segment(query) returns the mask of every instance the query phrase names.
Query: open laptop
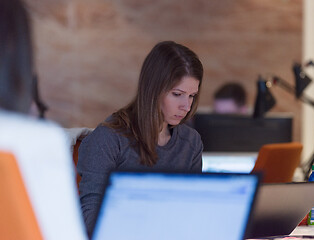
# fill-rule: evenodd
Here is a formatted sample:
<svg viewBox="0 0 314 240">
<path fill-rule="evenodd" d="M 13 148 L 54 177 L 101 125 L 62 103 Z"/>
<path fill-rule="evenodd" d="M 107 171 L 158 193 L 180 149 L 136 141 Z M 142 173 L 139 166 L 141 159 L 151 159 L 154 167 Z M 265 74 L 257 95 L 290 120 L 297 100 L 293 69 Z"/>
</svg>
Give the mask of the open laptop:
<svg viewBox="0 0 314 240">
<path fill-rule="evenodd" d="M 190 239 L 241 240 L 244 236 L 251 209 L 259 182 L 259 175 L 238 174 L 208 173 L 200 174 L 182 173 L 112 172 L 109 177 L 109 181 L 99 213 L 98 219 L 92 236 L 92 240 L 111 239 L 134 239 L 139 240 L 144 239 L 157 240 L 164 239 Z"/>
<path fill-rule="evenodd" d="M 300 182 L 296 183 L 263 184 L 259 188 L 255 205 L 250 222 L 249 223 L 246 238 L 258 238 L 268 236 L 277 236 L 290 234 L 306 215 L 314 205 L 314 182 Z"/>
</svg>

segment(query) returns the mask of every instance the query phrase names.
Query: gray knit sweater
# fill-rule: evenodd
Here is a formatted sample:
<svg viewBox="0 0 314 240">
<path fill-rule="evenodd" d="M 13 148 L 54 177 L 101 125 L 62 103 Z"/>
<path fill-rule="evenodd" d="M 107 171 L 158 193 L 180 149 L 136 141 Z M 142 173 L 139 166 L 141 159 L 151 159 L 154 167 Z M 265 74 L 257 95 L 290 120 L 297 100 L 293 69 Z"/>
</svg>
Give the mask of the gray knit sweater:
<svg viewBox="0 0 314 240">
<path fill-rule="evenodd" d="M 77 166 L 77 170 L 82 178 L 79 187 L 81 205 L 86 226 L 89 234 L 92 232 L 97 216 L 98 211 L 103 195 L 106 183 L 106 179 L 110 171 L 115 170 L 142 170 L 165 171 L 182 171 L 201 172 L 202 168 L 202 160 L 201 156 L 203 148 L 200 136 L 195 130 L 184 124 L 173 127 L 171 138 L 165 146 L 157 146 L 158 161 L 154 166 L 150 167 L 139 164 L 139 156 L 135 150 L 131 147 L 129 139 L 110 128 L 99 125 L 92 133 L 85 137 L 79 149 L 79 157 Z"/>
</svg>

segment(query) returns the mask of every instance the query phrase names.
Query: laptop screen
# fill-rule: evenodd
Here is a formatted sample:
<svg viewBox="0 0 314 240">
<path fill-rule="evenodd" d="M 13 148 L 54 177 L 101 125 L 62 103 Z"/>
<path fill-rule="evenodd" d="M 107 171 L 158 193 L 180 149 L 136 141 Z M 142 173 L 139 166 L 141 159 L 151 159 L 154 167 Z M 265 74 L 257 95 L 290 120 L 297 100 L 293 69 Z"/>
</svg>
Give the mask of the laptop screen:
<svg viewBox="0 0 314 240">
<path fill-rule="evenodd" d="M 92 240 L 109 239 L 134 239 L 138 240 L 145 239 L 195 239 L 238 240 L 243 238 L 259 179 L 256 175 L 234 174 L 198 174 L 142 173 L 114 172 L 110 175 L 108 187 L 106 191 L 93 234 Z"/>
<path fill-rule="evenodd" d="M 202 157 L 202 172 L 226 172 L 246 173 L 250 173 L 254 167 L 257 158 L 258 152 L 203 152 Z"/>
</svg>

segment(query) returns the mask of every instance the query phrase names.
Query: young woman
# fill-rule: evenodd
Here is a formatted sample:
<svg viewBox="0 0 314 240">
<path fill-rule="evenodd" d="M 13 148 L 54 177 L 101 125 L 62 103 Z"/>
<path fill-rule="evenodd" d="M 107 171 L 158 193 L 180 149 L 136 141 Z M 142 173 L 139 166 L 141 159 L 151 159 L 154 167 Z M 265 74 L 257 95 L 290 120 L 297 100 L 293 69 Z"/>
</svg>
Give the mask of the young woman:
<svg viewBox="0 0 314 240">
<path fill-rule="evenodd" d="M 79 186 L 80 196 L 83 213 L 89 234 L 90 234 L 96 221 L 97 213 L 102 197 L 108 173 L 113 170 L 150 170 L 185 171 L 202 172 L 202 162 L 201 155 L 203 147 L 199 134 L 184 123 L 196 112 L 203 75 L 203 67 L 197 55 L 186 47 L 171 41 L 166 41 L 157 44 L 146 57 L 141 70 L 137 93 L 133 101 L 125 107 L 114 113 L 103 123 L 98 126 L 91 134 L 85 137 L 80 147 L 77 169 L 82 178 Z"/>
</svg>

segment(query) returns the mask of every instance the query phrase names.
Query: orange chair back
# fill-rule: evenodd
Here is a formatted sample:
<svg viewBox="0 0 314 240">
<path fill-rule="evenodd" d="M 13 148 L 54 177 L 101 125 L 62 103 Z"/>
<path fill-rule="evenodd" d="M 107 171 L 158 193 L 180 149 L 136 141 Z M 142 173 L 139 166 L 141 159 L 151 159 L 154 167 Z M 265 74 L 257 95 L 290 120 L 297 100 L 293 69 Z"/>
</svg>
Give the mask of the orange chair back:
<svg viewBox="0 0 314 240">
<path fill-rule="evenodd" d="M 77 140 L 73 148 L 73 160 L 75 165 L 76 177 L 77 186 L 78 186 L 81 179 L 81 177 L 77 172 L 76 168 L 78 160 L 78 153 L 79 147 L 82 141 L 81 139 L 77 139 Z"/>
<path fill-rule="evenodd" d="M 291 142 L 289 143 L 281 143 L 269 144 L 263 145 L 259 151 L 257 159 L 254 167 L 252 172 L 263 172 L 263 178 L 262 182 L 267 183 L 272 183 L 291 182 L 293 178 L 294 173 L 296 169 L 300 163 L 301 158 L 301 154 L 303 146 L 301 143 L 295 142 Z"/>
<path fill-rule="evenodd" d="M 18 167 L 15 157 L 10 153 L 0 152 L 0 187 L 1 191 L 0 198 L 0 231 L 1 239 L 20 240 L 20 239 L 29 240 L 36 240 L 43 239 L 34 213 Z"/>
</svg>

